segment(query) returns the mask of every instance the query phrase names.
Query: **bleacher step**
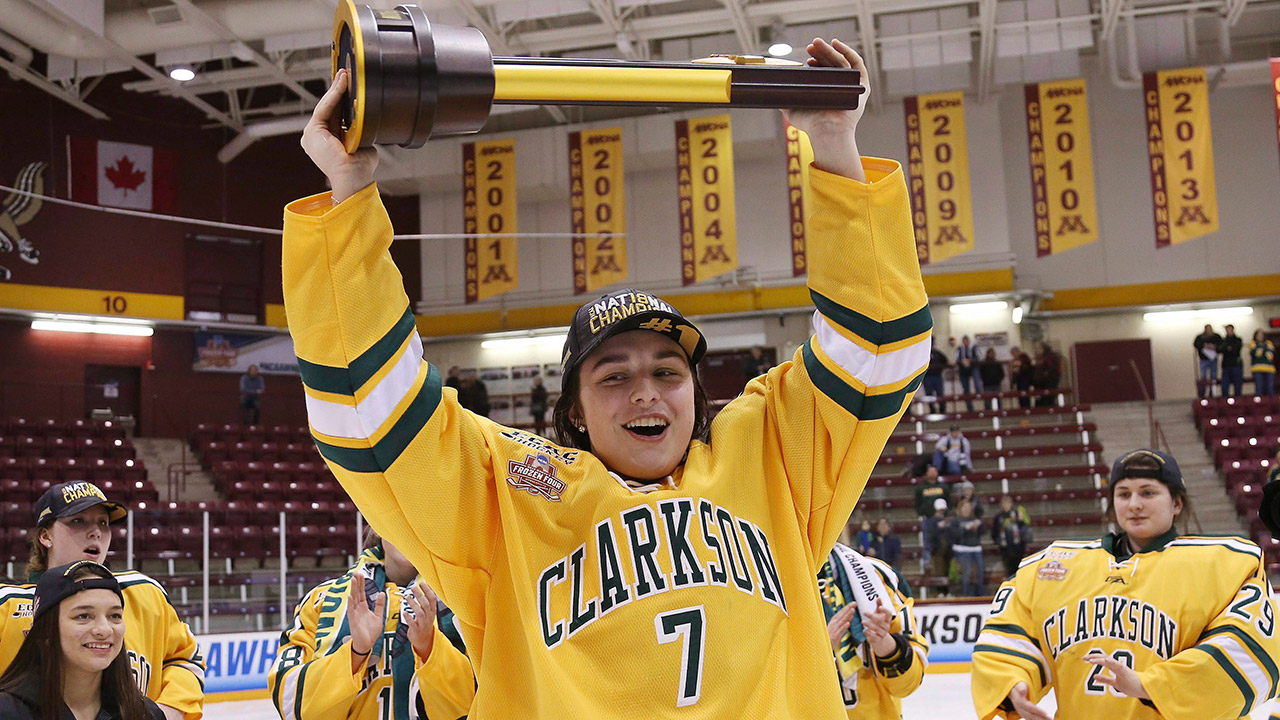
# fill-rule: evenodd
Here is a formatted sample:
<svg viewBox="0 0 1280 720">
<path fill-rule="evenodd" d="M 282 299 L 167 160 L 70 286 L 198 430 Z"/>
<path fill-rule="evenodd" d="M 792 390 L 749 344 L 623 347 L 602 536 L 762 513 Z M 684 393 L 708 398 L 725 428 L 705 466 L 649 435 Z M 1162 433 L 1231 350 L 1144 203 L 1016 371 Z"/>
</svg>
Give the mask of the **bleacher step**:
<svg viewBox="0 0 1280 720">
<path fill-rule="evenodd" d="M 186 444 L 183 440 L 172 438 L 134 438 L 133 441 L 138 455 L 143 461 L 148 471 L 148 478 L 160 492 L 162 500 L 215 501 L 220 499 L 214 488 L 211 475 L 198 467 L 198 456 Z M 168 497 L 168 468 L 181 466 L 185 460 L 190 471 L 187 475 L 186 486 L 179 492 L 175 490 L 175 497 Z"/>
</svg>

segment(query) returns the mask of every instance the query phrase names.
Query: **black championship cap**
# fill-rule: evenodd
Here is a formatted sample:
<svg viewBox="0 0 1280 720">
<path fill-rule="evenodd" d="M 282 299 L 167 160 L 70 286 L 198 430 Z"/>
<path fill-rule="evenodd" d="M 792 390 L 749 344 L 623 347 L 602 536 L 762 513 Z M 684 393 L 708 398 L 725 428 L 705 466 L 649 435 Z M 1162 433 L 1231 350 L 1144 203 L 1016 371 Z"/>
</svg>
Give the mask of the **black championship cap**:
<svg viewBox="0 0 1280 720">
<path fill-rule="evenodd" d="M 34 592 L 33 620 L 39 618 L 45 611 L 57 607 L 62 600 L 79 592 L 90 589 L 105 589 L 113 591 L 120 598 L 123 606 L 124 598 L 119 584 L 108 568 L 86 559 L 49 569 L 41 575 Z M 73 579 L 74 575 L 86 567 L 98 577 L 88 577 L 77 580 Z"/>
<path fill-rule="evenodd" d="M 706 342 L 701 332 L 675 308 L 653 295 L 642 291 L 628 288 L 609 293 L 578 308 L 571 324 L 562 355 L 561 372 L 567 378 L 572 372 L 600 343 L 619 333 L 632 330 L 648 330 L 668 336 L 682 347 L 689 358 L 691 366 L 696 366 L 706 352 Z"/>
<path fill-rule="evenodd" d="M 122 519 L 128 514 L 124 506 L 108 500 L 103 492 L 95 485 L 86 481 L 77 481 L 51 486 L 38 500 L 35 505 L 37 526 L 43 526 L 56 520 L 74 515 L 96 505 L 102 505 L 108 513 L 109 521 L 113 523 Z"/>
<path fill-rule="evenodd" d="M 1128 478 L 1147 478 L 1154 479 L 1166 485 L 1171 489 L 1186 490 L 1180 470 L 1174 458 L 1167 453 L 1148 449 L 1140 449 L 1129 452 L 1120 457 L 1114 462 L 1110 476 L 1110 482 L 1113 487 L 1120 480 Z M 1159 467 L 1155 469 L 1139 467 L 1124 468 L 1124 463 L 1133 457 L 1145 456 L 1155 460 Z"/>
</svg>

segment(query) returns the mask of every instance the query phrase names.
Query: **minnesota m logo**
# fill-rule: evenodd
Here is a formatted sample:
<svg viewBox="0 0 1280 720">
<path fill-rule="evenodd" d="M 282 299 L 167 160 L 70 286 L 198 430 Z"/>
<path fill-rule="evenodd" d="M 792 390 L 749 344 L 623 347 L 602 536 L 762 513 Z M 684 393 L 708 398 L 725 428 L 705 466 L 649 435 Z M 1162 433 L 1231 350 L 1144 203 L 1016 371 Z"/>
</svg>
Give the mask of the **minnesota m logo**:
<svg viewBox="0 0 1280 720">
<path fill-rule="evenodd" d="M 969 242 L 961 233 L 958 225 L 953 224 L 940 226 L 938 235 L 934 242 L 935 245 L 943 245 L 950 242 L 965 244 Z"/>
<path fill-rule="evenodd" d="M 1202 205 L 1192 205 L 1183 208 L 1175 222 L 1175 226 L 1182 226 L 1189 223 L 1211 224 L 1210 219 L 1205 215 Z"/>
<path fill-rule="evenodd" d="M 1067 233 L 1075 233 L 1086 234 L 1090 232 L 1089 228 L 1084 223 L 1081 215 L 1077 214 L 1073 215 L 1065 215 L 1062 219 L 1058 227 L 1055 232 L 1055 236 L 1061 236 Z"/>
<path fill-rule="evenodd" d="M 731 261 L 725 250 L 724 245 L 717 244 L 707 246 L 706 250 L 699 264 L 706 264 L 717 261 L 724 262 L 729 262 Z"/>
</svg>

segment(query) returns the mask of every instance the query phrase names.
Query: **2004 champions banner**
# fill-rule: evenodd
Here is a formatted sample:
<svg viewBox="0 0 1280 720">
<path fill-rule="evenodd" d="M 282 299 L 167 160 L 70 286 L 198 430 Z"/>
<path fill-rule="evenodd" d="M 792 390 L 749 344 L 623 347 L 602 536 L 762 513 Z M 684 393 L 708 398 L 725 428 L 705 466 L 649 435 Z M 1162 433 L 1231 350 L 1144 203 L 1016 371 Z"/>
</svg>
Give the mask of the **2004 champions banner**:
<svg viewBox="0 0 1280 720">
<path fill-rule="evenodd" d="M 516 288 L 518 283 L 517 224 L 515 149 L 515 140 L 508 139 L 463 144 L 463 190 L 465 246 L 465 286 L 467 303 L 481 301 Z"/>
<path fill-rule="evenodd" d="M 1201 67 L 1144 74 L 1143 79 L 1149 157 L 1153 199 L 1156 247 L 1160 248 L 1194 239 L 1218 231 L 1219 225 L 1206 70 Z"/>
<path fill-rule="evenodd" d="M 918 257 L 921 265 L 941 261 L 974 249 L 974 235 L 963 92 L 951 92 L 905 97 L 904 104 L 907 143 L 909 186 Z"/>
<path fill-rule="evenodd" d="M 575 295 L 625 280 L 627 276 L 626 217 L 622 136 L 621 128 L 614 127 L 569 133 L 571 221 L 574 287 Z"/>
<path fill-rule="evenodd" d="M 1084 79 L 1060 81 L 1026 85 L 1024 89 L 1028 134 L 1037 256 L 1042 257 L 1097 241 L 1098 231 L 1086 87 Z"/>
<path fill-rule="evenodd" d="M 678 203 L 683 285 L 689 285 L 737 269 L 737 259 L 732 137 L 730 117 L 728 114 L 676 121 Z"/>
</svg>

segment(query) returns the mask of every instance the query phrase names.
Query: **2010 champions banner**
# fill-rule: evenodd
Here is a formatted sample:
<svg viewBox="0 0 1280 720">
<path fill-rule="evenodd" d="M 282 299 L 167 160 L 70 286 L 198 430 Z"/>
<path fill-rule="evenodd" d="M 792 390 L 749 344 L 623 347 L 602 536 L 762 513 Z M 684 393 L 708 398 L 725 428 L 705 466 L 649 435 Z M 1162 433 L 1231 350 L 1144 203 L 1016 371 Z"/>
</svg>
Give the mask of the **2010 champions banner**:
<svg viewBox="0 0 1280 720">
<path fill-rule="evenodd" d="M 909 184 L 918 257 L 921 264 L 943 261 L 974 248 L 973 218 L 963 93 L 957 92 L 904 97 L 904 110 L 907 140 Z"/>
<path fill-rule="evenodd" d="M 787 123 L 785 130 L 789 232 L 790 230 L 793 277 L 804 276 L 807 272 L 806 198 L 809 194 L 809 169 L 813 159 L 813 150 L 808 135 Z"/>
<path fill-rule="evenodd" d="M 1160 248 L 1194 239 L 1217 231 L 1219 227 L 1208 91 L 1205 69 L 1201 67 L 1144 74 L 1143 79 L 1149 159 L 1153 198 L 1156 247 Z"/>
<path fill-rule="evenodd" d="M 1098 237 L 1094 179 L 1086 87 L 1084 78 L 1026 85 L 1024 89 L 1028 134 L 1037 256 L 1043 257 L 1096 241 Z"/>
<path fill-rule="evenodd" d="M 574 287 L 575 295 L 626 280 L 627 274 L 626 221 L 622 129 L 615 127 L 569 133 L 571 221 Z"/>
<path fill-rule="evenodd" d="M 518 284 L 517 222 L 515 144 L 513 139 L 463 143 L 463 190 L 465 246 L 465 286 L 467 303 L 481 301 L 516 288 Z"/>
<path fill-rule="evenodd" d="M 732 137 L 730 116 L 726 114 L 676 121 L 676 138 L 678 195 L 678 211 L 681 245 L 682 283 L 688 285 L 737 269 L 737 259 Z"/>
</svg>

